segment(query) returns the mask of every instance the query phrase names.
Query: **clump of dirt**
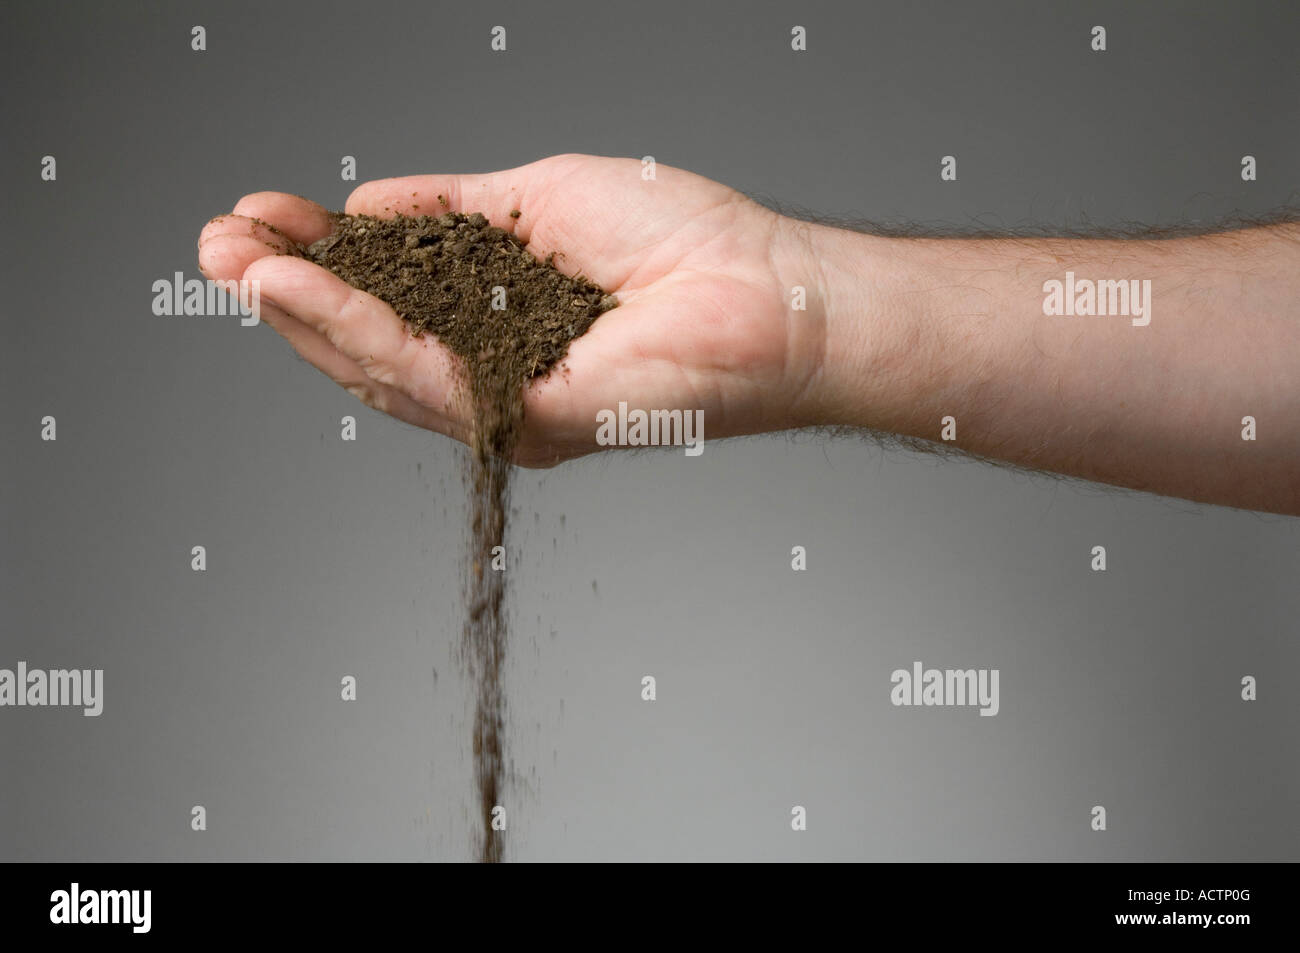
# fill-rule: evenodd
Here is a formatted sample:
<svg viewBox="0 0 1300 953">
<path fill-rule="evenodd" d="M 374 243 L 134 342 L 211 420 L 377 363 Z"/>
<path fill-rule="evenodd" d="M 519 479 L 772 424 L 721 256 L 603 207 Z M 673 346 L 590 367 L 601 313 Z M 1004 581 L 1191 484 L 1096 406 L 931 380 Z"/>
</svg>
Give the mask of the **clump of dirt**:
<svg viewBox="0 0 1300 953">
<path fill-rule="evenodd" d="M 493 568 L 494 554 L 503 552 L 509 496 L 510 458 L 518 442 L 524 419 L 523 390 L 529 379 L 548 374 L 564 357 L 571 342 L 588 330 L 599 315 L 618 304 L 615 298 L 581 277 L 567 277 L 553 266 L 553 255 L 538 261 L 512 233 L 491 225 L 483 214 L 448 214 L 386 219 L 333 213 L 333 232 L 304 250 L 306 257 L 352 285 L 387 302 L 416 336 L 431 332 L 460 359 L 463 386 L 474 414 L 468 483 L 472 494 L 469 565 L 466 584 L 468 610 L 462 647 L 476 685 L 473 745 L 477 791 L 483 827 L 479 855 L 486 863 L 502 860 L 503 838 L 491 828 L 492 812 L 499 803 L 505 768 L 503 742 L 505 711 L 502 678 L 508 631 L 504 608 L 506 572 Z"/>
</svg>

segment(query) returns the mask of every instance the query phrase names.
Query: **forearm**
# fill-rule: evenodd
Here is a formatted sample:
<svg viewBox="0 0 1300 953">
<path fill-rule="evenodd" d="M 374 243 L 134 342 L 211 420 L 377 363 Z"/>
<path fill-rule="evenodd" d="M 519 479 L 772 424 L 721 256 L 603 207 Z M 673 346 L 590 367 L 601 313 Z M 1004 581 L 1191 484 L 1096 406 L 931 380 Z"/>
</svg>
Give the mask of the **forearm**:
<svg viewBox="0 0 1300 953">
<path fill-rule="evenodd" d="M 992 239 L 895 239 L 802 224 L 791 230 L 802 254 L 824 339 L 824 359 L 818 382 L 819 411 L 825 423 L 863 427 L 940 441 L 946 416 L 955 419 L 955 447 L 1016 464 L 1184 498 L 1300 515 L 1300 226 L 1289 225 L 1169 240 Z M 1138 281 L 1127 307 L 1108 285 L 1089 307 L 1086 282 Z M 1257 440 L 1242 439 L 1245 417 L 1256 421 Z M 1053 301 L 1044 285 L 1060 281 L 1063 293 Z"/>
</svg>

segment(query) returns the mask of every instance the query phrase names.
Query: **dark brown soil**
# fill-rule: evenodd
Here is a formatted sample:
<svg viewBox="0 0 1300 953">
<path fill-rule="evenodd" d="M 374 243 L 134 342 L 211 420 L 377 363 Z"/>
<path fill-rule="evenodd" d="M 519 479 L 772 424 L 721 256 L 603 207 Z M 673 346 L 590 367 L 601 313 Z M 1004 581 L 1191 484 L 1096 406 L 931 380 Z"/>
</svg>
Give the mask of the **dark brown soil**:
<svg viewBox="0 0 1300 953">
<path fill-rule="evenodd" d="M 351 284 L 387 302 L 417 336 L 430 331 L 461 360 L 463 392 L 468 395 L 474 416 L 468 483 L 472 492 L 469 569 L 466 582 L 468 611 L 462 646 L 476 684 L 473 748 L 482 827 L 479 855 L 487 863 L 502 860 L 503 834 L 491 830 L 492 809 L 499 804 L 505 772 L 503 741 L 505 709 L 502 678 L 508 631 L 504 608 L 506 573 L 492 569 L 494 547 L 504 546 L 512 456 L 523 424 L 523 389 L 529 379 L 549 373 L 565 355 L 571 341 L 587 331 L 600 314 L 618 304 L 615 299 L 584 279 L 566 277 L 553 267 L 552 259 L 537 261 L 511 233 L 491 225 L 482 214 L 445 213 L 439 216 L 376 218 L 335 214 L 333 234 L 306 248 L 305 256 Z"/>
</svg>

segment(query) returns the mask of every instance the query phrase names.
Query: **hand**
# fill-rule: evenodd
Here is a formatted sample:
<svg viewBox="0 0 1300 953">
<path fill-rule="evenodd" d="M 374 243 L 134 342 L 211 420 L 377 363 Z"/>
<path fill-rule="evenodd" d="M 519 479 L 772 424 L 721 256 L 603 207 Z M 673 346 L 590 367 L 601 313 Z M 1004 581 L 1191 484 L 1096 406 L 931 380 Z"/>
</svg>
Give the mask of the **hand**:
<svg viewBox="0 0 1300 953">
<path fill-rule="evenodd" d="M 498 226 L 515 232 L 539 258 L 555 251 L 561 271 L 584 274 L 621 300 L 569 349 L 566 373 L 532 381 L 525 392 L 525 429 L 514 462 L 542 467 L 597 449 L 597 415 L 626 402 L 629 409 L 703 411 L 706 439 L 812 425 L 869 428 L 1035 468 L 1197 500 L 1300 515 L 1300 396 L 1295 369 L 1300 363 L 1300 226 L 1293 223 L 1177 239 L 904 239 L 867 235 L 784 219 L 722 185 L 659 165 L 656 180 L 643 181 L 639 161 L 563 155 L 492 175 L 414 177 L 367 183 L 352 193 L 346 211 L 376 215 L 441 211 L 440 194 L 455 211 L 480 211 Z M 304 357 L 367 403 L 405 421 L 470 442 L 473 423 L 457 387 L 455 359 L 431 338 L 412 338 L 390 307 L 292 253 L 289 240 L 309 244 L 330 230 L 324 208 L 290 195 L 259 192 L 204 227 L 199 263 L 209 279 L 258 279 L 263 315 Z M 1147 282 L 1163 318 L 1138 327 L 1125 315 L 1063 317 L 1044 312 L 1047 284 L 1071 272 L 1090 278 Z M 791 307 L 794 287 L 806 288 L 807 311 Z M 1267 438 L 1251 436 L 1252 421 L 1268 422 Z"/>
<path fill-rule="evenodd" d="M 531 381 L 525 393 L 525 427 L 514 462 L 542 467 L 602 448 L 596 442 L 598 411 L 617 409 L 620 401 L 644 410 L 702 410 L 708 439 L 810 424 L 818 421 L 817 393 L 825 346 L 824 327 L 811 311 L 793 311 L 781 267 L 794 240 L 786 220 L 723 185 L 680 170 L 658 166 L 655 180 L 644 180 L 639 160 L 570 155 L 549 158 L 509 171 L 483 175 L 433 175 L 374 181 L 356 188 L 346 204 L 347 213 L 379 216 L 482 212 L 493 224 L 515 233 L 538 258 L 557 251 L 556 266 L 567 274 L 581 273 L 618 297 L 621 306 L 601 316 L 587 334 L 571 343 L 565 373 Z M 369 405 L 409 423 L 470 442 L 473 422 L 456 384 L 454 356 L 429 336 L 414 338 L 387 304 L 348 285 L 328 271 L 293 254 L 288 240 L 308 245 L 330 232 L 325 208 L 294 195 L 266 192 L 249 195 L 204 228 L 199 243 L 200 268 L 209 279 L 258 279 L 263 317 L 300 355 Z"/>
</svg>

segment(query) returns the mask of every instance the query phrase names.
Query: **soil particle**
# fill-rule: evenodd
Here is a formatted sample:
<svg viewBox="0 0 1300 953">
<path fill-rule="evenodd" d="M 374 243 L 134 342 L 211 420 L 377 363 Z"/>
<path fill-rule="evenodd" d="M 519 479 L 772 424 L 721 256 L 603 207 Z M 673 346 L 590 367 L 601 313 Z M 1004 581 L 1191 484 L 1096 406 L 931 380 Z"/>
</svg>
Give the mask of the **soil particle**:
<svg viewBox="0 0 1300 953">
<path fill-rule="evenodd" d="M 497 546 L 504 547 L 511 467 L 508 461 L 518 443 L 524 417 L 523 390 L 529 379 L 548 374 L 566 355 L 570 342 L 585 333 L 602 313 L 617 305 L 616 299 L 582 277 L 567 277 L 553 267 L 553 255 L 538 261 L 513 234 L 491 224 L 482 213 L 462 214 L 448 211 L 436 216 L 379 218 L 332 213 L 333 232 L 304 250 L 304 256 L 358 288 L 386 301 L 417 337 L 429 332 L 459 358 L 462 388 L 474 415 L 468 481 L 472 496 L 466 580 L 467 614 L 461 648 L 475 683 L 474 762 L 481 823 L 479 858 L 490 863 L 503 859 L 503 833 L 491 830 L 492 811 L 500 802 L 505 775 L 503 666 L 509 637 L 505 612 L 506 572 L 493 567 Z"/>
</svg>

